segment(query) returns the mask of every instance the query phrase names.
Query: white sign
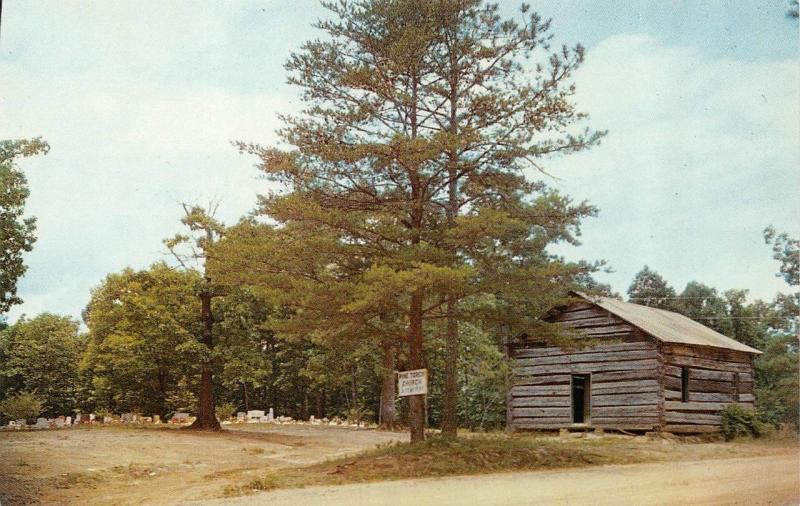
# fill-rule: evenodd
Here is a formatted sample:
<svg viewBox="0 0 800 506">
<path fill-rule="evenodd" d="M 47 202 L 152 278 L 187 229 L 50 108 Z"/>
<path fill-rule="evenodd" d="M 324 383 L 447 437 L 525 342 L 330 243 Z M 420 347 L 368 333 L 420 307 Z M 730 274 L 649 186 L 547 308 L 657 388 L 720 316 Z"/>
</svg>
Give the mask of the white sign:
<svg viewBox="0 0 800 506">
<path fill-rule="evenodd" d="M 400 372 L 398 372 L 398 395 L 401 396 L 422 395 L 427 394 L 427 369 L 421 369 L 419 370 L 415 370 Z"/>
</svg>

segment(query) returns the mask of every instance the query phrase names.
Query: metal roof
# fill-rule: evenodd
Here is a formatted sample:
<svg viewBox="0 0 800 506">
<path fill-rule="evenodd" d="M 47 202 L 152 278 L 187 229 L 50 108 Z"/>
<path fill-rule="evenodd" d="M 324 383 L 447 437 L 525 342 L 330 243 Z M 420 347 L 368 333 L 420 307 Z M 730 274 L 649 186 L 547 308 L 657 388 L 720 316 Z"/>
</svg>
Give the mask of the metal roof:
<svg viewBox="0 0 800 506">
<path fill-rule="evenodd" d="M 754 354 L 762 354 L 759 350 L 750 347 L 713 330 L 683 315 L 669 311 L 621 301 L 613 298 L 587 295 L 580 292 L 571 292 L 606 310 L 656 338 L 664 342 L 672 343 L 704 346 L 734 350 Z"/>
</svg>

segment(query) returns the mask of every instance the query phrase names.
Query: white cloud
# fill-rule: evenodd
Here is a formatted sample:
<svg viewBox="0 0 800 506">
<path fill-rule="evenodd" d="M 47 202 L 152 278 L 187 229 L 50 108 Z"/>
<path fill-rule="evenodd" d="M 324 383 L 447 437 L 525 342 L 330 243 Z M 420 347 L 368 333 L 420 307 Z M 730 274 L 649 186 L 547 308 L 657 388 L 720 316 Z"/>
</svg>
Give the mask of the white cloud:
<svg viewBox="0 0 800 506">
<path fill-rule="evenodd" d="M 233 30 L 208 13 L 184 7 L 173 12 L 148 11 L 136 19 L 132 4 L 115 4 L 113 9 L 93 9 L 91 5 L 50 5 L 66 18 L 40 12 L 9 9 L 11 19 L 41 15 L 41 27 L 46 35 L 27 40 L 22 33 L 4 32 L 4 58 L 0 58 L 0 138 L 44 137 L 52 146 L 48 156 L 22 160 L 32 190 L 26 211 L 38 218 L 38 239 L 33 252 L 25 257 L 30 271 L 20 283 L 20 293 L 27 303 L 12 310 L 10 318 L 47 310 L 77 315 L 88 300 L 90 290 L 107 274 L 129 265 L 140 267 L 162 258 L 161 240 L 180 230 L 180 202 L 204 202 L 219 198 L 221 218 L 230 222 L 254 208 L 256 193 L 267 189 L 253 166 L 255 160 L 241 154 L 229 143 L 234 140 L 274 143 L 278 112 L 292 111 L 291 96 L 273 88 L 250 92 L 198 82 L 162 79 L 158 73 L 171 65 L 170 60 L 187 58 Z M 176 20 L 188 29 L 173 35 Z M 277 67 L 274 81 L 283 82 L 283 70 Z"/>
<path fill-rule="evenodd" d="M 610 131 L 602 145 L 582 154 L 553 161 L 553 171 L 564 180 L 556 185 L 575 198 L 587 198 L 600 208 L 600 217 L 586 222 L 581 249 L 559 248 L 560 253 L 607 259 L 618 272 L 602 278 L 623 292 L 635 273 L 646 263 L 660 272 L 679 289 L 693 278 L 720 288 L 749 288 L 754 296 L 767 298 L 788 287 L 772 275 L 778 269 L 761 237 L 761 229 L 770 224 L 797 234 L 800 209 L 798 198 L 800 154 L 798 118 L 798 61 L 743 61 L 703 58 L 700 48 L 670 47 L 645 34 L 623 34 L 609 38 L 588 52 L 587 63 L 577 74 L 579 104 L 591 114 L 591 124 Z"/>
</svg>

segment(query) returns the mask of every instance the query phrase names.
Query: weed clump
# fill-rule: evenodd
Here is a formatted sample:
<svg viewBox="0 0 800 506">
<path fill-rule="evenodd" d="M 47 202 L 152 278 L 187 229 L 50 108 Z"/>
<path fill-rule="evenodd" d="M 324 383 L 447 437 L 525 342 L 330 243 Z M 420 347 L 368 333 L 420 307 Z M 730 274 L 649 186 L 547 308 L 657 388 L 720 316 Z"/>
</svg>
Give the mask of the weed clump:
<svg viewBox="0 0 800 506">
<path fill-rule="evenodd" d="M 726 441 L 730 441 L 738 437 L 759 437 L 765 434 L 768 430 L 767 424 L 760 421 L 754 411 L 746 409 L 737 404 L 730 404 L 720 411 L 722 422 L 722 431 Z"/>
</svg>

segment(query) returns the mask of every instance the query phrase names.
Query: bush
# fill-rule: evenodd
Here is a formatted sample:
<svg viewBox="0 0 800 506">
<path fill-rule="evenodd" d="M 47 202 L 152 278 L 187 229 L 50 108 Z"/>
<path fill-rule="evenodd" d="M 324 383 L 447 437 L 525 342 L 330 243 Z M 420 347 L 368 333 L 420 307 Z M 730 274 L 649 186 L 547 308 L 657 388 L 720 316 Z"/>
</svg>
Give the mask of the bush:
<svg viewBox="0 0 800 506">
<path fill-rule="evenodd" d="M 21 392 L 13 396 L 8 398 L 0 402 L 0 413 L 13 420 L 22 419 L 31 419 L 35 418 L 42 412 L 43 404 L 33 393 Z"/>
<path fill-rule="evenodd" d="M 227 420 L 235 414 L 237 410 L 237 405 L 227 402 L 216 405 L 215 410 L 215 415 L 219 421 L 223 421 Z"/>
<path fill-rule="evenodd" d="M 730 404 L 723 409 L 720 413 L 722 418 L 722 431 L 726 440 L 729 441 L 741 436 L 751 437 L 758 437 L 762 435 L 766 432 L 767 428 L 765 424 L 759 420 L 755 412 L 744 408 L 737 404 Z"/>
</svg>

